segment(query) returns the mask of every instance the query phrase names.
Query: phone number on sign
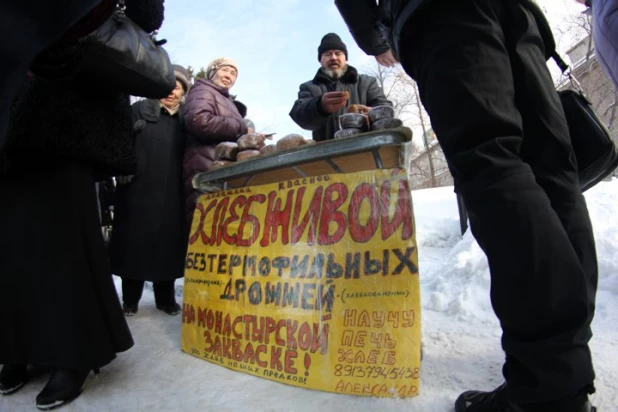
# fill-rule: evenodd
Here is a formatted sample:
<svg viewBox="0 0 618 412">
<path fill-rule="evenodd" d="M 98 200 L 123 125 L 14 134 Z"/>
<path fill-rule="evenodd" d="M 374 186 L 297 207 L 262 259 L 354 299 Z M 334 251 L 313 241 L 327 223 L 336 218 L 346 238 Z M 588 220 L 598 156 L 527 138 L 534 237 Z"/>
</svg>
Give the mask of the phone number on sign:
<svg viewBox="0 0 618 412">
<path fill-rule="evenodd" d="M 334 371 L 334 376 L 341 377 L 339 376 L 375 379 L 381 378 L 386 379 L 419 379 L 420 368 L 391 367 L 357 366 L 350 365 L 336 364 Z"/>
</svg>

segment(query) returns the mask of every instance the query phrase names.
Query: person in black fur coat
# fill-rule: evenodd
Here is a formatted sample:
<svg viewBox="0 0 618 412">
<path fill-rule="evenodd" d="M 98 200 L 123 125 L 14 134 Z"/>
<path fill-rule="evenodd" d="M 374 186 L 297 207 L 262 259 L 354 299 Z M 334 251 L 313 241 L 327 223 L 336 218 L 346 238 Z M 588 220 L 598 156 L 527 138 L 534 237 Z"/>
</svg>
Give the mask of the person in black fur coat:
<svg viewBox="0 0 618 412">
<path fill-rule="evenodd" d="M 35 77 L 25 84 L 13 106 L 7 140 L 0 157 L 0 274 L 0 352 L 0 393 L 6 395 L 16 392 L 27 382 L 33 365 L 50 371 L 49 381 L 36 398 L 36 407 L 46 410 L 65 404 L 78 396 L 90 371 L 95 371 L 112 361 L 117 353 L 129 349 L 133 341 L 115 289 L 100 227 L 95 189 L 95 177 L 112 168 L 131 173 L 134 162 L 134 144 L 129 97 L 95 81 L 77 77 L 69 81 L 48 81 Z M 163 0 L 126 0 L 127 14 L 146 31 L 158 29 L 163 21 Z M 98 7 L 115 7 L 115 1 L 103 0 Z"/>
<path fill-rule="evenodd" d="M 134 176 L 117 179 L 114 209 L 115 214 L 109 249 L 111 266 L 114 274 L 122 278 L 122 302 L 125 316 L 136 315 L 146 280 L 152 282 L 156 307 L 169 315 L 178 315 L 182 310 L 175 298 L 175 280 L 184 276 L 185 261 L 188 237 L 183 208 L 182 162 L 185 145 L 185 136 L 182 124 L 182 103 L 184 95 L 189 90 L 191 77 L 184 67 L 175 64 L 176 88 L 164 99 L 145 99 L 135 103 L 132 107 L 136 133 L 137 170 Z"/>
</svg>

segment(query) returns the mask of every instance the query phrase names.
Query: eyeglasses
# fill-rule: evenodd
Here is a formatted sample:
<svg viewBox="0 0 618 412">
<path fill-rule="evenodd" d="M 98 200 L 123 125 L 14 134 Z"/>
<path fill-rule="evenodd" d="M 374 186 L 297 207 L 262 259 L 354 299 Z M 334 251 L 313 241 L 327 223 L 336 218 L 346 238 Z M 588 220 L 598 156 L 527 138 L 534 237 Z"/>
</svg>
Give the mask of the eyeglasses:
<svg viewBox="0 0 618 412">
<path fill-rule="evenodd" d="M 333 56 L 338 58 L 344 55 L 345 54 L 341 51 L 327 51 L 322 53 L 322 57 L 327 57 Z"/>
</svg>

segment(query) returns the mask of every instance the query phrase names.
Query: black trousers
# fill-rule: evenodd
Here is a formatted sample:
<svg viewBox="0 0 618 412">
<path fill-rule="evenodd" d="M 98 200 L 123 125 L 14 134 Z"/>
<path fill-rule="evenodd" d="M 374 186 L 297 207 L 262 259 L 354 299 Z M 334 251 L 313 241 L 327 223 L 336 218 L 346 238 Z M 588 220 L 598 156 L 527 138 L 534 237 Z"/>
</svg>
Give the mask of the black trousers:
<svg viewBox="0 0 618 412">
<path fill-rule="evenodd" d="M 421 97 L 455 180 L 456 191 L 462 195 L 469 213 L 472 232 L 487 256 L 491 274 L 491 302 L 503 329 L 502 345 L 506 356 L 503 372 L 508 384 L 508 395 L 514 401 L 522 404 L 555 400 L 593 384 L 594 376 L 589 346 L 597 282 L 597 266 L 594 239 L 585 201 L 579 190 L 575 160 L 563 111 L 546 65 L 543 44 L 533 17 L 519 0 L 432 0 L 406 23 L 400 42 L 400 58 L 405 71 L 417 81 Z"/>
<path fill-rule="evenodd" d="M 175 296 L 175 280 L 168 280 L 166 281 L 153 282 L 153 287 L 156 305 L 163 306 L 168 306 L 176 303 Z M 128 304 L 137 304 L 142 296 L 145 281 L 125 278 L 122 278 L 122 287 L 123 303 Z"/>
</svg>

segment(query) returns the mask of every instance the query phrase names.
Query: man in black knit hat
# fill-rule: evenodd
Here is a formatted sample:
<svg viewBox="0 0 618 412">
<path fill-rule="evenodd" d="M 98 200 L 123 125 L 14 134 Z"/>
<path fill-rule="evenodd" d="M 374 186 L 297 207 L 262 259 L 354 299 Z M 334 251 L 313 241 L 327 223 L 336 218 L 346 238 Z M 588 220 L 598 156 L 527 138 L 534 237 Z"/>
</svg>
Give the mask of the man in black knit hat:
<svg viewBox="0 0 618 412">
<path fill-rule="evenodd" d="M 318 49 L 318 59 L 321 63 L 321 67 L 313 79 L 300 85 L 299 96 L 289 114 L 295 122 L 304 129 L 312 130 L 314 141 L 332 140 L 338 128 L 338 116 L 345 113 L 347 107 L 354 104 L 364 106 L 365 111 L 372 107 L 383 105 L 393 105 L 385 96 L 375 77 L 359 74 L 355 68 L 347 64 L 348 52 L 346 46 L 338 35 L 334 33 L 328 33 L 322 39 Z"/>
</svg>

